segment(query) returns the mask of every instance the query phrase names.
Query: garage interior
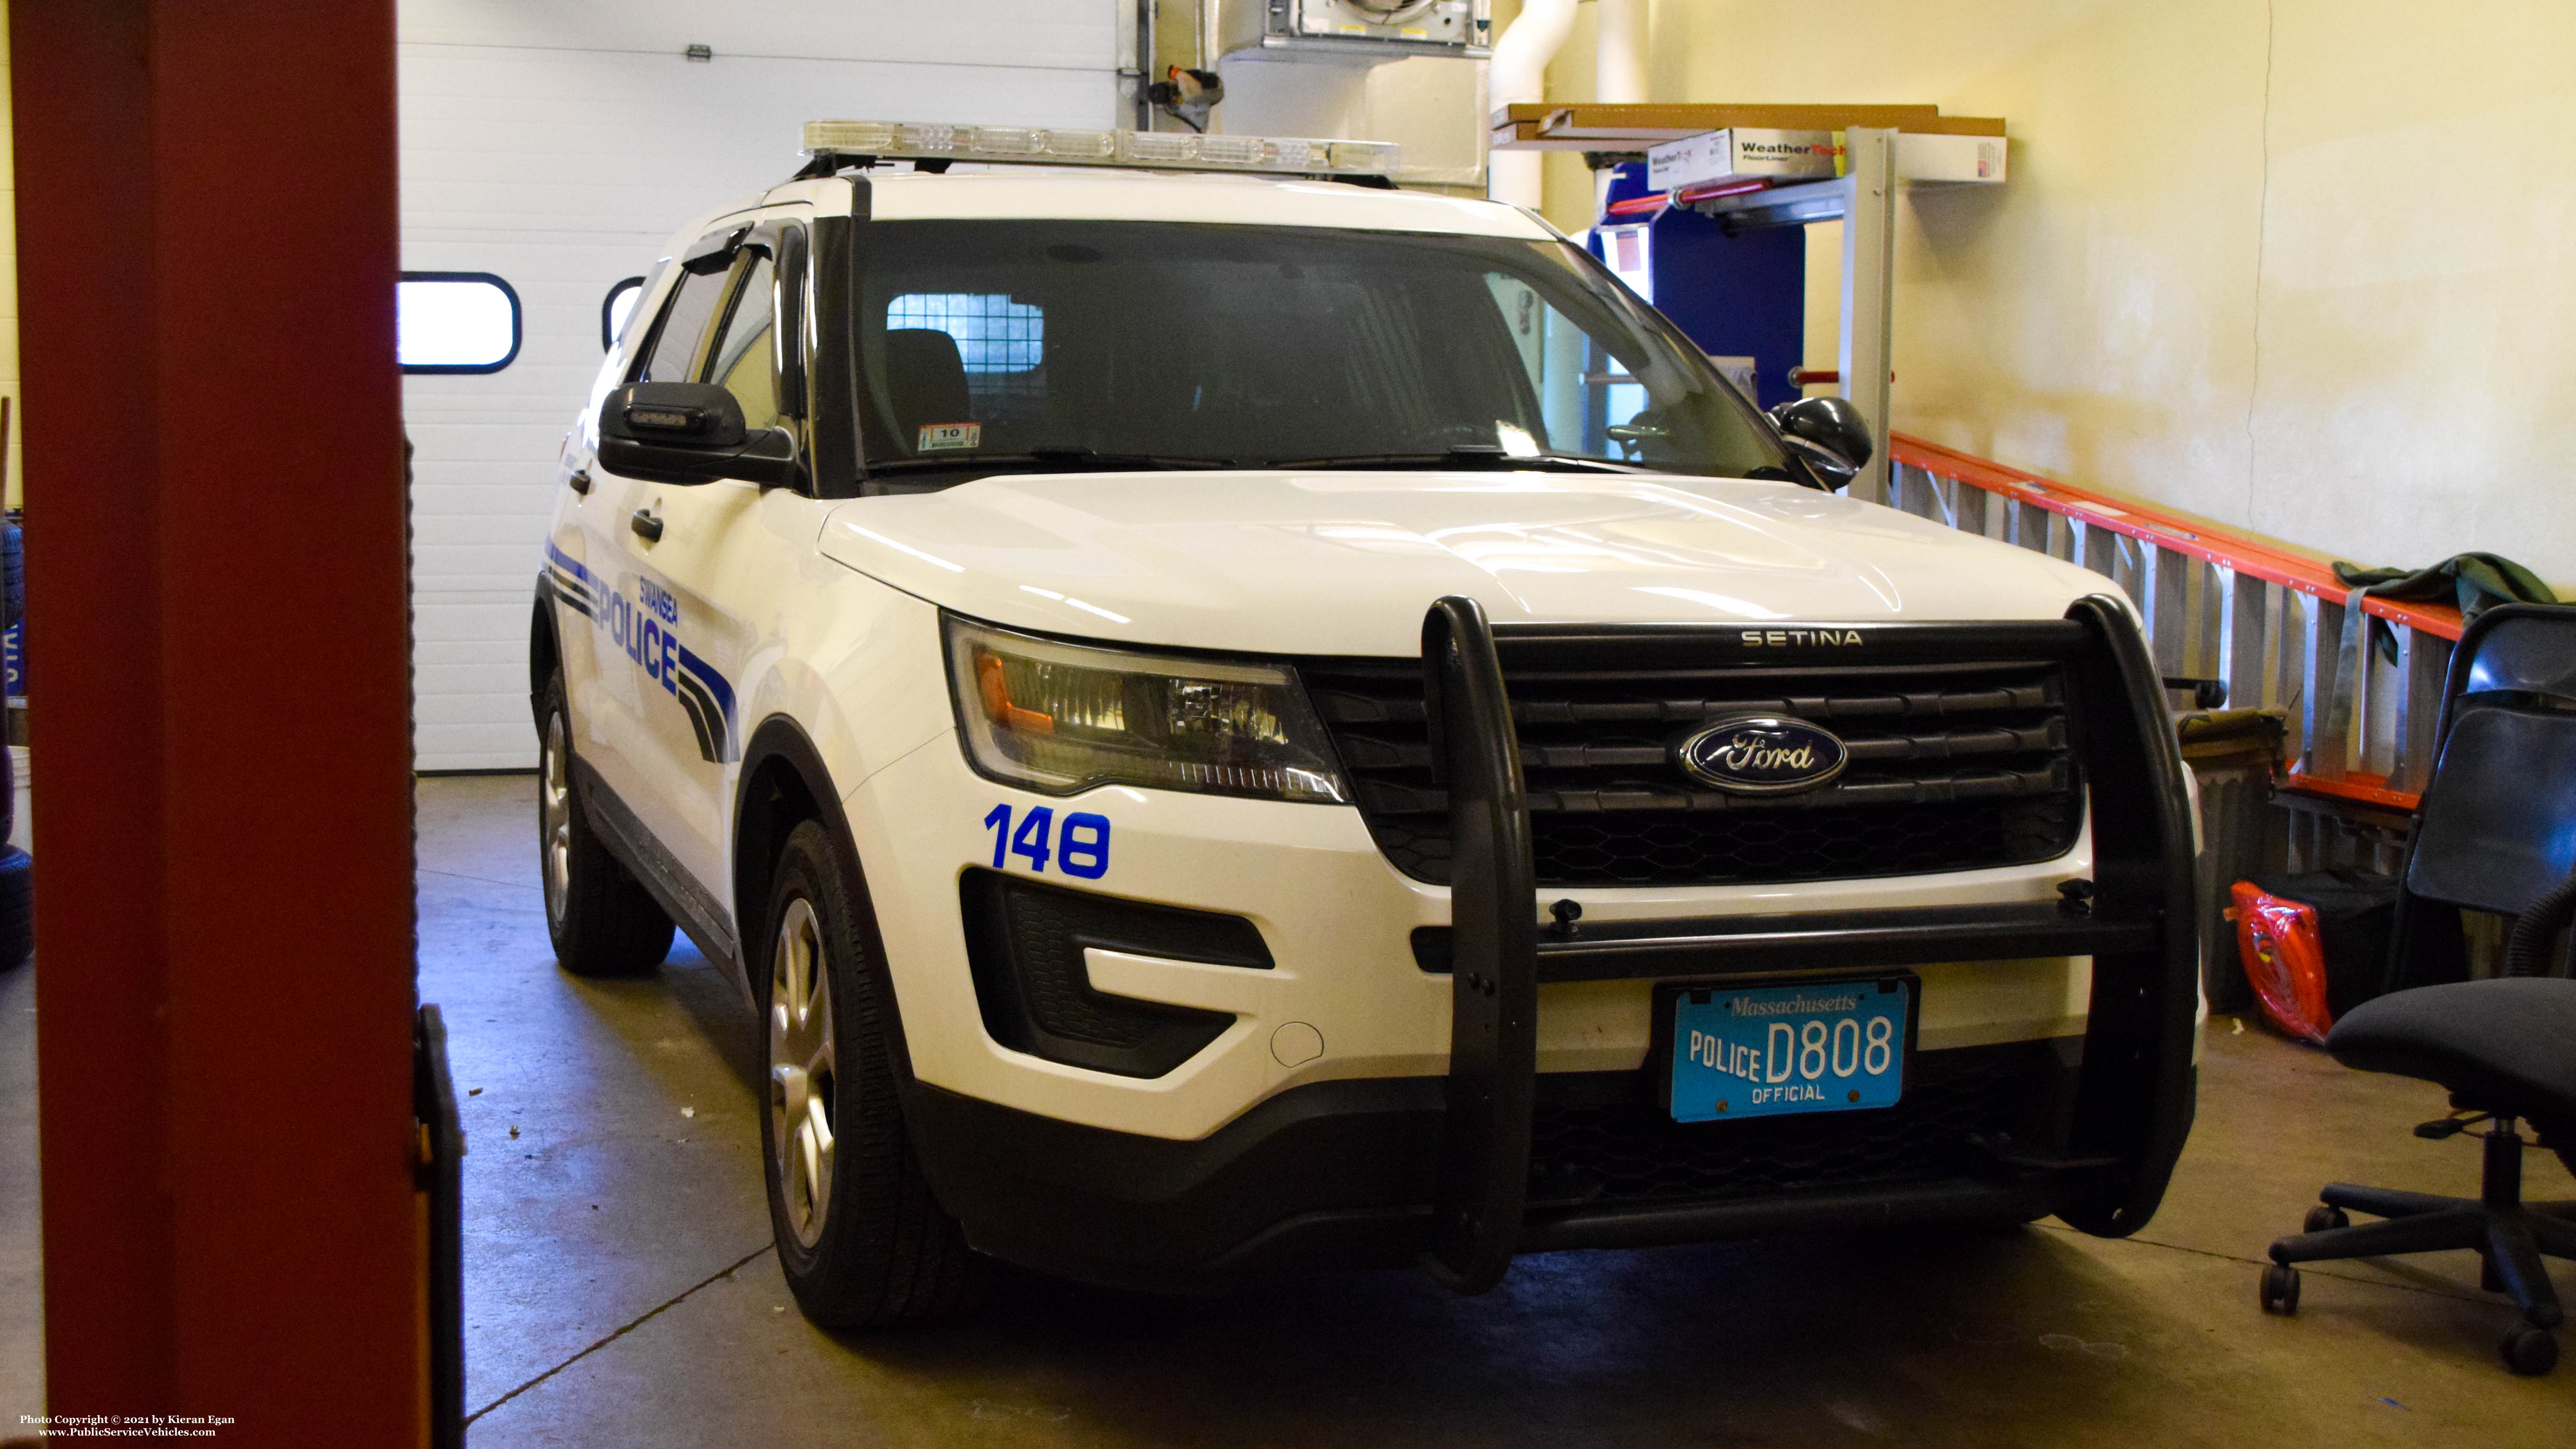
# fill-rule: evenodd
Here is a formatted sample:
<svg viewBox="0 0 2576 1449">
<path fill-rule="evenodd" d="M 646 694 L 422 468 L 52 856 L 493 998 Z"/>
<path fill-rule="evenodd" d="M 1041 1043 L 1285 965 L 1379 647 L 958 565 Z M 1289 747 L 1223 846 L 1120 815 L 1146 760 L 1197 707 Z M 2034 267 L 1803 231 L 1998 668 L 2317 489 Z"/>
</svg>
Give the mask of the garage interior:
<svg viewBox="0 0 2576 1449">
<path fill-rule="evenodd" d="M 946 5 L 424 0 L 210 17 L 166 0 L 6 0 L 10 134 L 0 150 L 0 460 L 29 582 L 7 638 L 15 845 L 35 859 L 35 953 L 0 970 L 0 1446 L 75 1438 L 83 1415 L 220 1415 L 220 1443 L 1932 1444 L 2561 1444 L 2576 1416 L 2576 1371 L 2508 1372 L 2494 1346 L 2516 1315 L 2477 1252 L 2391 1253 L 2309 1265 L 2294 1314 L 2267 1312 L 2257 1280 L 2330 1181 L 2474 1198 L 2485 1150 L 2436 1082 L 2340 1064 L 2248 980 L 2240 881 L 2325 873 L 2403 879 L 2438 765 L 2454 650 L 2488 599 L 2464 583 L 2369 594 L 2336 561 L 2414 571 L 2469 553 L 2509 556 L 2542 605 L 2576 583 L 2576 509 L 2544 482 L 2567 451 L 2568 178 L 2534 162 L 2575 119 L 2576 18 L 2536 0 L 2480 0 L 2466 17 L 2381 1 L 2208 4 L 1472 0 L 1454 42 L 1406 33 L 1382 0 L 965 0 Z M 763 1179 L 764 1034 L 738 983 L 684 935 L 658 970 L 616 981 L 566 973 L 549 945 L 527 621 L 572 422 L 678 224 L 795 173 L 805 124 L 830 119 L 1394 142 L 1401 189 L 1528 205 L 1679 326 L 1758 407 L 1848 397 L 1874 438 L 1848 496 L 2097 572 L 2134 604 L 2195 791 L 2202 1026 L 2195 1117 L 2153 1221 L 2118 1238 L 2040 1222 L 1914 1225 L 1520 1256 L 1494 1292 L 1461 1297 L 1418 1269 L 1290 1273 L 1187 1296 L 1125 1291 L 982 1262 L 973 1314 L 947 1327 L 833 1332 L 807 1321 L 782 1276 Z M 1830 132 L 1843 159 L 1829 172 L 1652 185 L 1681 142 L 1762 128 Z M 437 1006 L 462 1159 L 431 1145 L 414 1009 Z M 2462 976 L 2506 976 L 2510 918 L 2467 914 Z M 2576 1179 L 2540 1143 L 2519 1154 L 2523 1200 L 2568 1207 Z M 441 1318 L 442 1242 L 454 1242 L 461 1321 Z M 2558 1039 L 2540 1070 L 2576 1074 L 2576 1038 Z"/>
</svg>

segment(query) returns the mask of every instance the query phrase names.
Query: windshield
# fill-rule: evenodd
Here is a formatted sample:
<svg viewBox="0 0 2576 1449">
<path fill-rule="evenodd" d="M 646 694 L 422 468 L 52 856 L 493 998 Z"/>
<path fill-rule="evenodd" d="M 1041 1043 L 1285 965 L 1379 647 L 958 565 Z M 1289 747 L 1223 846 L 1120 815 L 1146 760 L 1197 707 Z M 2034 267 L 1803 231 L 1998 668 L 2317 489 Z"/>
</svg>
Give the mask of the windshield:
<svg viewBox="0 0 2576 1449">
<path fill-rule="evenodd" d="M 1570 245 L 1503 238 L 1205 224 L 1050 220 L 905 220 L 861 227 L 856 272 L 861 428 L 870 472 L 904 483 L 937 483 L 1017 467 L 1526 466 L 1789 477 L 1760 417 L 1675 330 Z"/>
</svg>

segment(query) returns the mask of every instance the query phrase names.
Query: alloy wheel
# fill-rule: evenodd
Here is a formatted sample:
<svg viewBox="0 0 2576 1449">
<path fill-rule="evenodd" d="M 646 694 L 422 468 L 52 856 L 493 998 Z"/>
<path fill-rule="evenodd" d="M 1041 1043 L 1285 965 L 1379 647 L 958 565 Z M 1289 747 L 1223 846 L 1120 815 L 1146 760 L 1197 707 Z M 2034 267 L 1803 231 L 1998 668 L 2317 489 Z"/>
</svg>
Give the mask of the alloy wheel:
<svg viewBox="0 0 2576 1449">
<path fill-rule="evenodd" d="M 549 715 L 544 743 L 540 790 L 542 874 L 545 904 L 550 922 L 561 925 L 568 895 L 571 847 L 572 804 L 569 783 L 564 718 L 560 711 Z"/>
<path fill-rule="evenodd" d="M 829 974 L 818 918 L 809 900 L 801 896 L 790 901 L 778 931 L 769 994 L 769 1079 L 772 1145 L 787 1215 L 800 1245 L 810 1249 L 821 1239 L 829 1207 L 835 1159 L 834 1106 L 836 1054 Z"/>
</svg>

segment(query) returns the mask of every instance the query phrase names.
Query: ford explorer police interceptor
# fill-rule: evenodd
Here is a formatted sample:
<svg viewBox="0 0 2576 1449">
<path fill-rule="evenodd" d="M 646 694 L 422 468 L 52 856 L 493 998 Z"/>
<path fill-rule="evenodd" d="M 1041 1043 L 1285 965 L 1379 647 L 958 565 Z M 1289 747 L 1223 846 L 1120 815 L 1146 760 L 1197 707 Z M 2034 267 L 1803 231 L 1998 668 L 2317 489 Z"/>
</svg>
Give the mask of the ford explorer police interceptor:
<svg viewBox="0 0 2576 1449">
<path fill-rule="evenodd" d="M 583 975 L 650 970 L 679 928 L 741 984 L 765 1023 L 764 1159 L 781 1266 L 804 1312 L 824 1325 L 916 1323 L 957 1311 L 973 1254 L 1113 1285 L 1178 1286 L 1309 1265 L 1419 1262 L 1463 1292 L 1492 1287 L 1516 1254 L 1934 1220 L 2061 1219 L 2101 1235 L 2133 1232 L 2155 1210 L 2191 1119 L 2198 1034 L 2188 787 L 2135 618 L 2097 574 L 1837 494 L 1869 443 L 1838 401 L 1757 413 L 1683 336 L 1547 223 L 1516 207 L 1387 187 L 1384 147 L 1262 139 L 816 122 L 798 178 L 683 230 L 649 280 L 566 447 L 530 635 L 547 919 L 560 963 Z"/>
</svg>

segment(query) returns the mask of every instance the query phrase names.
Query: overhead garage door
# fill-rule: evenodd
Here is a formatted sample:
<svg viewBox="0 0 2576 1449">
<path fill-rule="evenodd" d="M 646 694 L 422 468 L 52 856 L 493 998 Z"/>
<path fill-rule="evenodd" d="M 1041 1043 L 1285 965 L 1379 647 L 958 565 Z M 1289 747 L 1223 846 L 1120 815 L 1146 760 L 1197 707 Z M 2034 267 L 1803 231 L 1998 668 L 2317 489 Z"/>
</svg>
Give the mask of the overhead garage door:
<svg viewBox="0 0 2576 1449">
<path fill-rule="evenodd" d="M 671 233 L 691 217 L 792 174 L 801 123 L 836 116 L 1087 127 L 1114 123 L 1120 0 L 822 0 L 734 8 L 663 0 L 561 0 L 540 6 L 494 0 L 403 0 L 400 57 L 403 267 L 408 271 L 493 273 L 520 297 L 524 340 L 515 360 L 497 373 L 406 376 L 405 420 L 416 449 L 413 495 L 418 766 L 425 770 L 525 768 L 536 760 L 526 698 L 526 637 L 537 550 L 553 500 L 557 449 L 599 366 L 601 301 L 616 280 L 646 271 Z"/>
</svg>

